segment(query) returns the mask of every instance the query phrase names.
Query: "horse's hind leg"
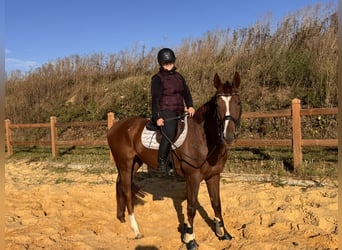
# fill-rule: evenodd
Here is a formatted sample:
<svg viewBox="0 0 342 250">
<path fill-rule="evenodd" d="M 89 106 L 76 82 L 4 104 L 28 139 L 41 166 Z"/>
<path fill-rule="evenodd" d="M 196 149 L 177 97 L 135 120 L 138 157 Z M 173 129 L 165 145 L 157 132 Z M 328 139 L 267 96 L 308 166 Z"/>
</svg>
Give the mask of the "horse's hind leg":
<svg viewBox="0 0 342 250">
<path fill-rule="evenodd" d="M 207 187 L 211 202 L 212 207 L 214 211 L 215 215 L 214 221 L 215 225 L 215 233 L 217 237 L 221 240 L 231 240 L 232 236 L 228 233 L 224 226 L 223 217 L 222 219 L 221 204 L 220 195 L 219 191 L 220 177 L 221 176 L 217 175 L 206 180 Z"/>
<path fill-rule="evenodd" d="M 130 167 L 129 165 L 127 168 L 120 168 L 117 185 L 117 216 L 119 220 L 123 222 L 125 221 L 124 216 L 125 211 L 125 207 L 126 205 L 129 216 L 131 228 L 132 228 L 135 234 L 135 239 L 142 238 L 143 236 L 139 230 L 138 225 L 135 219 L 134 210 L 133 199 L 132 184 L 132 180 L 133 170 L 136 164 L 138 164 L 135 160 Z M 119 198 L 118 196 L 119 193 Z"/>
<path fill-rule="evenodd" d="M 116 192 L 117 210 L 117 218 L 121 221 L 119 222 L 124 223 L 125 221 L 125 209 L 126 205 L 125 201 L 124 194 L 122 187 L 120 174 L 118 174 L 116 184 Z"/>
<path fill-rule="evenodd" d="M 125 196 L 125 192 L 123 191 L 128 189 L 123 188 L 120 171 L 119 171 L 116 182 L 116 191 L 117 211 L 117 217 L 123 224 L 125 221 L 125 214 L 126 202 L 127 198 Z M 140 159 L 137 159 L 136 163 L 134 164 L 133 169 L 134 173 L 132 174 L 136 173 L 140 166 L 143 164 Z"/>
</svg>

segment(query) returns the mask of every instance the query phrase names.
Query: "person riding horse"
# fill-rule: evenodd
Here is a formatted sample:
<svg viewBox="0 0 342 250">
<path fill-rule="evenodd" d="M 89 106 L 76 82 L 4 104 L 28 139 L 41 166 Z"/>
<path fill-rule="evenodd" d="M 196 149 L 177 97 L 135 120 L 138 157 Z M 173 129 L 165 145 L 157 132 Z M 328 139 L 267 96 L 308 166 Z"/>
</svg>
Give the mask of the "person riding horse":
<svg viewBox="0 0 342 250">
<path fill-rule="evenodd" d="M 171 143 L 175 136 L 176 132 L 177 120 L 172 118 L 176 117 L 184 113 L 185 109 L 184 103 L 185 103 L 189 116 L 193 117 L 195 113 L 195 109 L 193 107 L 193 101 L 191 93 L 184 78 L 180 73 L 176 71 L 175 63 L 176 59 L 175 53 L 169 48 L 163 48 L 158 52 L 157 59 L 160 66 L 159 72 L 152 77 L 151 84 L 152 108 L 152 121 L 161 129 L 162 135 L 158 152 L 158 165 L 159 173 L 163 174 L 167 174 L 167 168 L 168 158 L 171 148 Z"/>
<path fill-rule="evenodd" d="M 193 118 L 187 120 L 188 133 L 181 145 L 175 148 L 172 154 L 175 173 L 186 180 L 186 214 L 182 213 L 181 204 L 175 205 L 180 224 L 185 226 L 179 231 L 182 235 L 182 241 L 186 246 L 186 250 L 195 250 L 199 248 L 195 238 L 194 221 L 198 204 L 198 194 L 201 183 L 205 180 L 211 205 L 213 209 L 213 219 L 215 235 L 221 240 L 230 240 L 234 237 L 229 234 L 225 227 L 222 212 L 220 193 L 220 175 L 225 167 L 230 146 L 234 144 L 237 139 L 239 123 L 242 110 L 239 92 L 240 80 L 239 72 L 235 72 L 232 83 L 228 81 L 222 82 L 217 72 L 214 77 L 213 82 L 216 91 L 209 101 L 198 107 Z M 145 164 L 156 170 L 158 169 L 158 151 L 144 146 L 142 140 L 143 131 L 151 120 L 140 116 L 123 118 L 115 122 L 108 132 L 107 140 L 117 168 L 116 189 L 116 217 L 124 224 L 127 210 L 130 225 L 137 240 L 144 237 L 139 228 L 134 211 L 134 200 L 145 193 L 134 184 L 134 178 L 141 166 Z M 168 72 L 175 67 L 172 65 L 165 73 L 162 69 L 161 74 L 166 80 L 163 84 L 160 76 L 155 76 L 154 82 L 160 90 L 157 106 L 158 110 L 154 109 L 154 117 L 160 126 L 168 123 L 164 114 L 169 100 L 167 95 L 165 100 L 160 100 L 163 86 L 169 87 L 173 84 L 184 84 L 182 80 L 178 80 L 175 75 Z M 176 59 L 168 49 L 160 54 L 161 63 Z M 175 193 L 174 203 L 178 203 L 179 197 Z M 181 92 L 174 95 L 183 97 Z M 182 112 L 180 108 L 174 112 Z M 187 104 L 190 108 L 191 100 Z M 187 92 L 183 88 L 182 93 Z M 161 218 L 165 220 L 170 218 Z"/>
</svg>

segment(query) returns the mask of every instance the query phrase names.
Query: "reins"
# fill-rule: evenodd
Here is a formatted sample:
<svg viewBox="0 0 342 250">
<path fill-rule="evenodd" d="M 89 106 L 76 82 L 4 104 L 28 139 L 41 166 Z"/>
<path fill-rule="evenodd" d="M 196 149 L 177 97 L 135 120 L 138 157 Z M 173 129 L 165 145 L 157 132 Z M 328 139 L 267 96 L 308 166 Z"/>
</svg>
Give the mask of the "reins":
<svg viewBox="0 0 342 250">
<path fill-rule="evenodd" d="M 164 119 L 164 121 L 176 120 L 180 120 L 180 119 L 184 118 L 190 114 L 187 112 L 186 112 L 181 115 L 177 116 Z"/>
<path fill-rule="evenodd" d="M 164 121 L 176 120 L 180 120 L 180 119 L 184 118 L 190 114 L 187 112 L 186 112 L 181 115 L 177 116 L 164 119 Z M 172 146 L 176 149 L 178 149 L 177 145 L 175 145 L 175 143 L 164 133 L 163 128 L 161 125 L 160 129 L 162 136 L 165 137 L 166 140 L 171 143 Z"/>
</svg>

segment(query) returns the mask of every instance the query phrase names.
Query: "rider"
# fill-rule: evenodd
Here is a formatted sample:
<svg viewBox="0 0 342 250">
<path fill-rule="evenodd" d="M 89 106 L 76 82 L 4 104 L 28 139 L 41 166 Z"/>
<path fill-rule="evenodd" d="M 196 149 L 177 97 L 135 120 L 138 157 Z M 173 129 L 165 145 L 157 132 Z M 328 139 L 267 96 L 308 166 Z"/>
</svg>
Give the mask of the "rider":
<svg viewBox="0 0 342 250">
<path fill-rule="evenodd" d="M 174 138 L 176 133 L 177 119 L 172 119 L 184 113 L 186 104 L 187 111 L 190 117 L 194 117 L 195 111 L 193 104 L 192 96 L 184 78 L 180 73 L 176 71 L 175 63 L 176 59 L 174 52 L 169 48 L 163 48 L 158 53 L 157 57 L 159 65 L 160 65 L 159 72 L 152 77 L 151 84 L 152 106 L 152 121 L 156 123 L 160 128 L 162 132 L 162 136 L 158 152 L 158 162 L 159 172 L 164 174 L 168 171 L 166 166 L 171 147 L 171 142 Z"/>
</svg>

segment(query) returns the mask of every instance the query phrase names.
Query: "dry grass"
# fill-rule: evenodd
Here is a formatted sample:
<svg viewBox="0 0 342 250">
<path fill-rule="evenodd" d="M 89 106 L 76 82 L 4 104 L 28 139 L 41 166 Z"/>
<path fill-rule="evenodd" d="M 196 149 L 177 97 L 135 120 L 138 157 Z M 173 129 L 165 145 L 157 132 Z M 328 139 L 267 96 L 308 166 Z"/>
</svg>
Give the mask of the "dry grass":
<svg viewBox="0 0 342 250">
<path fill-rule="evenodd" d="M 336 66 L 337 62 L 337 5 L 316 5 L 289 15 L 276 25 L 268 18 L 249 27 L 233 30 L 216 30 L 208 32 L 198 39 L 186 39 L 175 50 L 178 57 L 177 66 L 184 75 L 193 93 L 195 104 L 198 106 L 207 101 L 209 96 L 213 93 L 212 80 L 215 73 L 219 73 L 225 80 L 230 80 L 235 70 L 240 72 L 242 79 L 242 98 L 245 111 L 271 110 L 289 107 L 291 98 L 300 98 L 304 106 L 315 107 L 337 106 Z M 74 55 L 59 59 L 52 63 L 46 63 L 39 68 L 28 73 L 14 72 L 9 73 L 6 83 L 6 115 L 14 122 L 39 122 L 48 121 L 50 115 L 57 115 L 61 121 L 99 119 L 106 117 L 106 113 L 110 111 L 118 113 L 120 117 L 139 114 L 150 115 L 150 99 L 149 92 L 151 75 L 157 70 L 155 56 L 159 48 L 154 48 L 148 51 L 143 47 L 134 46 L 131 50 L 121 52 L 117 54 L 108 54 L 96 53 L 82 56 Z"/>
</svg>

